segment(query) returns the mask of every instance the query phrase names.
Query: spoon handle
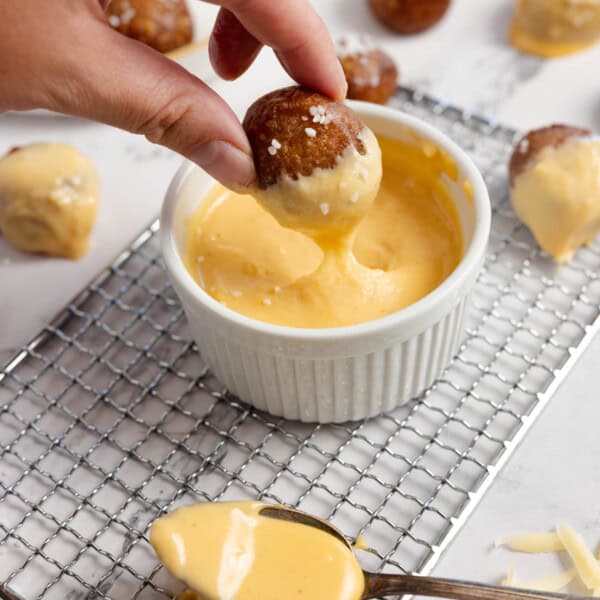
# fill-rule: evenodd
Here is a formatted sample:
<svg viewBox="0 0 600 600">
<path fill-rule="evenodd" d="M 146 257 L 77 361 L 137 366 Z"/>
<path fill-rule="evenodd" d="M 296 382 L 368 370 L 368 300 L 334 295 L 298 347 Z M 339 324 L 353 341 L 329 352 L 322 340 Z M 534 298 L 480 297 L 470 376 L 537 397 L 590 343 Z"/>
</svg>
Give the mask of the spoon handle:
<svg viewBox="0 0 600 600">
<path fill-rule="evenodd" d="M 7 589 L 4 585 L 0 584 L 0 600 L 22 600 Z"/>
<path fill-rule="evenodd" d="M 556 593 L 543 592 L 482 584 L 463 581 L 411 575 L 368 574 L 366 576 L 366 588 L 362 598 L 366 600 L 383 596 L 410 594 L 431 597 L 440 597 L 455 600 L 560 600 L 591 598 L 584 596 Z"/>
</svg>

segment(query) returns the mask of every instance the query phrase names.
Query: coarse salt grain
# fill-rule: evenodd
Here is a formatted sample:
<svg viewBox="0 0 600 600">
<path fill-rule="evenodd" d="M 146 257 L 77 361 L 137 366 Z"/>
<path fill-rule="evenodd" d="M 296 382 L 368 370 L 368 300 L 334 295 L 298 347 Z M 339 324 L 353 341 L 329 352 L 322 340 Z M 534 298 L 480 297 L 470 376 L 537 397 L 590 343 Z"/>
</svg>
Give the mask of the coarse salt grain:
<svg viewBox="0 0 600 600">
<path fill-rule="evenodd" d="M 302 121 L 308 121 L 308 117 L 307 117 L 304 115 L 302 115 L 301 118 Z"/>
<path fill-rule="evenodd" d="M 343 190 L 347 188 L 347 182 L 343 181 L 339 183 L 339 185 L 340 190 Z"/>
<path fill-rule="evenodd" d="M 271 144 L 267 149 L 268 153 L 272 156 L 276 155 L 278 150 L 282 147 L 280 142 L 276 139 L 272 139 Z"/>
<path fill-rule="evenodd" d="M 359 199 L 359 192 L 354 192 L 351 198 L 351 202 L 353 203 L 357 203 Z"/>
<path fill-rule="evenodd" d="M 325 125 L 329 123 L 333 120 L 332 116 L 327 114 L 325 106 L 320 105 L 316 106 L 312 106 L 309 108 L 309 112 L 313 119 L 312 118 L 313 123 L 316 123 Z"/>
<path fill-rule="evenodd" d="M 321 203 L 320 205 L 320 209 L 323 215 L 327 215 L 330 211 L 330 208 L 328 203 Z"/>
<path fill-rule="evenodd" d="M 263 304 L 267 305 L 271 305 L 272 304 L 272 300 L 268 297 L 263 299 Z"/>
<path fill-rule="evenodd" d="M 525 138 L 520 142 L 519 147 L 519 151 L 521 154 L 525 154 L 528 152 L 530 143 L 528 139 Z"/>
<path fill-rule="evenodd" d="M 230 293 L 235 297 L 238 298 L 242 296 L 242 292 L 238 290 L 235 290 Z"/>
<path fill-rule="evenodd" d="M 353 33 L 349 33 L 338 39 L 336 46 L 336 50 L 339 58 L 343 58 L 349 56 L 356 55 L 360 56 L 368 53 L 376 49 L 376 47 L 373 41 L 369 36 Z"/>
<path fill-rule="evenodd" d="M 136 15 L 136 10 L 132 8 L 129 8 L 129 9 L 122 13 L 121 16 L 121 22 L 124 24 L 129 24 L 133 19 Z"/>
<path fill-rule="evenodd" d="M 307 127 L 309 128 L 305 128 L 305 132 L 307 136 L 312 138 L 316 137 L 317 133 L 315 129 L 313 128 Z"/>
<path fill-rule="evenodd" d="M 121 22 L 120 18 L 116 15 L 110 15 L 108 19 L 109 24 L 113 27 L 119 27 L 119 26 Z"/>
</svg>

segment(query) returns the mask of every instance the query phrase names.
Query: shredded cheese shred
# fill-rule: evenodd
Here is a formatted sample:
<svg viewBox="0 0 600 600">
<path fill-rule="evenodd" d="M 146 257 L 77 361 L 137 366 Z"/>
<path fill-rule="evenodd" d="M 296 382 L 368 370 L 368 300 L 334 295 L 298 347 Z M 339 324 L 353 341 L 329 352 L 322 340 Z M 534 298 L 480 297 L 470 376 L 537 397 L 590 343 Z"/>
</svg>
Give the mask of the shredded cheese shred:
<svg viewBox="0 0 600 600">
<path fill-rule="evenodd" d="M 557 534 L 574 564 L 580 577 L 587 588 L 593 590 L 600 588 L 600 565 L 586 544 L 582 537 L 566 524 L 562 523 L 557 526 Z"/>
<path fill-rule="evenodd" d="M 558 592 L 562 590 L 574 581 L 577 576 L 577 571 L 575 567 L 561 572 L 555 575 L 551 575 L 543 578 L 531 581 L 525 584 L 525 587 L 532 590 L 546 592 Z"/>
<path fill-rule="evenodd" d="M 499 545 L 505 546 L 511 550 L 516 552 L 531 553 L 549 553 L 562 551 L 565 549 L 563 544 L 559 537 L 556 533 L 548 532 L 540 533 L 525 533 L 508 536 L 500 540 Z"/>
<path fill-rule="evenodd" d="M 597 558 L 589 548 L 582 536 L 566 524 L 562 523 L 556 527 L 556 532 L 542 532 L 522 533 L 505 537 L 497 542 L 497 546 L 503 546 L 515 552 L 539 554 L 557 552 L 566 552 L 574 565 L 572 568 L 547 577 L 523 583 L 520 587 L 542 592 L 559 592 L 579 578 L 593 596 L 600 597 L 600 551 Z M 516 571 L 512 566 L 501 583 L 505 586 L 514 587 L 516 579 Z"/>
</svg>

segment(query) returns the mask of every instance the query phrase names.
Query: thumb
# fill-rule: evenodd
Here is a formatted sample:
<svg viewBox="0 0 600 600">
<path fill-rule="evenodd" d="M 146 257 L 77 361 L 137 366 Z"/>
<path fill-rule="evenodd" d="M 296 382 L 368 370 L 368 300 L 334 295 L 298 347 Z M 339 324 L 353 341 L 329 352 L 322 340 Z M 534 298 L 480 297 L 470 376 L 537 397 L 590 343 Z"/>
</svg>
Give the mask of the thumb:
<svg viewBox="0 0 600 600">
<path fill-rule="evenodd" d="M 240 122 L 226 103 L 204 83 L 177 64 L 157 52 L 114 31 L 101 22 L 93 20 L 82 34 L 83 39 L 75 47 L 79 50 L 59 61 L 57 72 L 50 79 L 47 108 L 102 122 L 136 133 L 143 134 L 152 142 L 163 145 L 189 158 L 226 186 L 238 189 L 245 189 L 255 181 L 255 171 L 250 146 Z"/>
</svg>

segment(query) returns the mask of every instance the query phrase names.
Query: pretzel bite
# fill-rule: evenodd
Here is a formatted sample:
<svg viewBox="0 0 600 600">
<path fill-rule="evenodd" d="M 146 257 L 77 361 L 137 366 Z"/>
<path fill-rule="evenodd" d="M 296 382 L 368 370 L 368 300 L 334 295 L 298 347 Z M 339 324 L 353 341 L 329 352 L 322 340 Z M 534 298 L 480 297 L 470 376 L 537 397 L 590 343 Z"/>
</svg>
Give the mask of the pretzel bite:
<svg viewBox="0 0 600 600">
<path fill-rule="evenodd" d="M 394 61 L 391 57 L 373 44 L 371 40 L 365 37 L 348 35 L 339 39 L 337 43 L 337 54 L 345 74 L 348 85 L 348 98 L 371 102 L 385 104 L 394 93 L 396 89 L 398 80 L 398 70 Z"/>
<path fill-rule="evenodd" d="M 29 146 L 14 148 L 0 160 L 0 231 L 8 242 L 18 249 L 25 251 L 75 259 L 83 256 L 87 252 L 89 236 L 95 222 L 99 192 L 98 179 L 93 165 L 75 149 L 64 144 L 34 144 Z"/>
<path fill-rule="evenodd" d="M 564 262 L 570 259 L 578 247 L 591 241 L 600 230 L 600 141 L 587 130 L 566 125 L 552 125 L 528 133 L 517 143 L 509 163 L 510 193 L 513 207 L 517 215 L 530 229 L 541 247 L 559 262 Z"/>
<path fill-rule="evenodd" d="M 139 41 L 161 52 L 166 53 L 190 43 L 193 38 L 193 28 L 191 16 L 184 0 L 113 0 L 109 4 L 106 13 L 109 24 L 115 29 L 126 36 Z"/>
<path fill-rule="evenodd" d="M 600 3 L 596 0 L 516 0 L 510 31 L 510 42 L 519 50 L 538 56 L 549 58 L 567 55 L 582 51 L 597 43 L 600 39 Z"/>
<path fill-rule="evenodd" d="M 258 180 L 257 199 L 282 225 L 318 236 L 352 229 L 368 212 L 378 192 L 382 171 L 379 145 L 374 135 L 348 107 L 306 88 L 293 86 L 275 91 L 260 98 L 249 108 L 243 123 L 253 151 Z"/>
<path fill-rule="evenodd" d="M 385 25 L 401 34 L 412 34 L 421 32 L 430 28 L 440 21 L 447 11 L 451 0 L 369 0 L 370 7 L 377 18 Z"/>
</svg>

